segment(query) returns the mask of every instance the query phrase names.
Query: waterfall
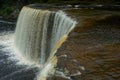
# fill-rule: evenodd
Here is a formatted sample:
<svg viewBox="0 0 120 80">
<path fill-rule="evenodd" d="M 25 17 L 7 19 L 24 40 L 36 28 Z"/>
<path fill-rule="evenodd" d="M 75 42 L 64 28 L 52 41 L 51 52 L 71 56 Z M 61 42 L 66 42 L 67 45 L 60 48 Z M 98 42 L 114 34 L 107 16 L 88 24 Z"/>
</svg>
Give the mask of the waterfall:
<svg viewBox="0 0 120 80">
<path fill-rule="evenodd" d="M 15 34 L 15 46 L 16 48 L 19 52 L 25 59 L 31 63 L 37 64 L 44 65 L 51 60 L 53 62 L 57 62 L 52 60 L 56 60 L 55 56 L 54 56 L 57 50 L 66 39 L 70 31 L 75 27 L 76 23 L 77 22 L 73 20 L 67 16 L 64 12 L 60 11 L 56 12 L 47 10 L 43 10 L 39 9 L 31 8 L 27 6 L 23 7 L 20 13 L 16 27 Z"/>
</svg>

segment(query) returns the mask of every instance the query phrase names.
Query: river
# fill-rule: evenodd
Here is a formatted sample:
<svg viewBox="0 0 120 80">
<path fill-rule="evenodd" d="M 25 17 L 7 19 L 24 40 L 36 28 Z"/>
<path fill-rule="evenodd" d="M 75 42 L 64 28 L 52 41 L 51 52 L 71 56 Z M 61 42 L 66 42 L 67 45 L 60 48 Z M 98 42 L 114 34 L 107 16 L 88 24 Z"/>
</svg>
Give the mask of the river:
<svg viewBox="0 0 120 80">
<path fill-rule="evenodd" d="M 56 69 L 56 73 L 53 77 L 48 79 L 49 80 L 70 80 L 68 79 L 75 80 L 119 80 L 120 78 L 120 22 L 120 12 L 118 11 L 101 10 L 87 9 L 79 9 L 75 8 L 73 9 L 63 9 L 64 13 L 65 12 L 74 19 L 78 22 L 77 27 L 72 31 L 67 40 L 58 51 L 57 53 L 58 59 L 58 63 Z M 8 58 L 12 55 L 9 55 L 10 51 L 3 50 L 6 46 L 2 43 L 6 42 L 6 38 L 5 36 L 8 35 L 7 37 L 10 37 L 10 35 L 14 34 L 15 25 L 16 24 L 12 22 L 8 22 L 1 19 L 0 22 L 0 71 L 0 80 L 34 80 L 34 78 L 37 72 L 37 68 L 28 66 L 19 64 L 17 66 L 17 61 L 15 61 Z M 57 71 L 62 73 L 65 76 L 60 75 Z"/>
</svg>

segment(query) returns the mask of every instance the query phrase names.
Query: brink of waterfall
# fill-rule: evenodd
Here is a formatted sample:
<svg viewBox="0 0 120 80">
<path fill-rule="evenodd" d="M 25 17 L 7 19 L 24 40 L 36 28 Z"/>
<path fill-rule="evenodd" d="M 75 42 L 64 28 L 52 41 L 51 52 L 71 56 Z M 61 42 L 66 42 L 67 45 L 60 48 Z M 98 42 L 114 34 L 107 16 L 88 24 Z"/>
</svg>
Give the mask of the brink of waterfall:
<svg viewBox="0 0 120 80">
<path fill-rule="evenodd" d="M 64 12 L 60 11 L 56 12 L 47 10 L 37 9 L 26 6 L 24 7 L 23 7 L 20 13 L 17 24 L 15 32 L 15 39 L 14 44 L 16 48 L 19 53 L 26 61 L 31 63 L 36 64 L 42 65 L 45 69 L 44 68 L 40 74 L 40 75 L 44 75 L 44 77 L 48 76 L 44 74 L 47 74 L 47 70 L 52 69 L 53 67 L 57 62 L 57 57 L 56 59 L 55 54 L 57 50 L 66 39 L 67 38 L 70 31 L 75 27 L 76 23 L 77 22 L 73 20 L 67 16 Z"/>
</svg>

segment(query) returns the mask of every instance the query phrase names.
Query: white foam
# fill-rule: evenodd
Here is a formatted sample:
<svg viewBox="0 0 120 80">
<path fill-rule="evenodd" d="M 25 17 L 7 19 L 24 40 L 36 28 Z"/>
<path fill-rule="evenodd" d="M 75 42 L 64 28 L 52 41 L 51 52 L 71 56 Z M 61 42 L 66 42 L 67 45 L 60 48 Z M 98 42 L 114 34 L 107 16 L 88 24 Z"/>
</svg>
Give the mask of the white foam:
<svg viewBox="0 0 120 80">
<path fill-rule="evenodd" d="M 24 65 L 33 66 L 33 65 L 37 67 L 40 67 L 40 65 L 32 63 L 31 63 L 27 60 L 25 60 L 25 59 L 14 46 L 14 33 L 13 32 L 11 33 L 12 32 L 8 32 L 4 34 L 3 32 L 2 35 L 0 37 L 0 45 L 3 47 L 1 48 L 0 49 L 2 51 L 6 53 L 4 54 L 9 56 L 9 58 L 8 59 L 12 61 L 16 61 L 17 62 L 16 65 Z"/>
</svg>

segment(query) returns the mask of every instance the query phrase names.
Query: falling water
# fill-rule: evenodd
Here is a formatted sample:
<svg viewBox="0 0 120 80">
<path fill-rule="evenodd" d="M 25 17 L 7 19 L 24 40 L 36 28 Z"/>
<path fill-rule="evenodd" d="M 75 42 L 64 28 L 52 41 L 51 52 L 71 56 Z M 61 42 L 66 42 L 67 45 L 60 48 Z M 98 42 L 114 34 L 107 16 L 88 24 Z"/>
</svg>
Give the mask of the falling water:
<svg viewBox="0 0 120 80">
<path fill-rule="evenodd" d="M 19 16 L 15 33 L 15 46 L 17 50 L 24 58 L 27 62 L 35 64 L 38 64 L 44 67 L 40 73 L 39 73 L 38 77 L 39 79 L 45 79 L 43 78 L 46 77 L 49 70 L 53 68 L 57 61 L 55 54 L 57 50 L 66 39 L 67 38 L 70 31 L 75 27 L 76 23 L 76 21 L 73 21 L 71 18 L 67 17 L 67 16 L 64 12 L 60 11 L 56 12 L 47 10 L 43 10 L 32 8 L 25 6 L 21 11 Z M 45 75 L 42 78 L 40 77 L 41 75 Z"/>
</svg>

